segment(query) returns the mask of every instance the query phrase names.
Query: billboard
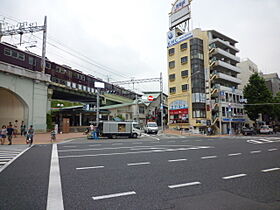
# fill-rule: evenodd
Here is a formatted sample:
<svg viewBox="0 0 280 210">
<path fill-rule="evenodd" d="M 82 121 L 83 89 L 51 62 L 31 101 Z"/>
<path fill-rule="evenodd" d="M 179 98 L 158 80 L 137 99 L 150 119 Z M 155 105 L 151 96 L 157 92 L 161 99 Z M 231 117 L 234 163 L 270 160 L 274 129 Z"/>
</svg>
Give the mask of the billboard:
<svg viewBox="0 0 280 210">
<path fill-rule="evenodd" d="M 176 1 L 173 5 L 169 18 L 170 25 L 169 26 L 170 29 L 184 22 L 189 20 L 191 18 L 190 13 L 190 4 L 191 0 L 176 0 Z"/>
<path fill-rule="evenodd" d="M 173 31 L 169 31 L 167 34 L 167 48 L 168 48 L 177 44 L 193 37 L 193 34 L 190 32 L 182 35 L 178 37 L 176 37 L 175 30 L 171 30 Z"/>
</svg>

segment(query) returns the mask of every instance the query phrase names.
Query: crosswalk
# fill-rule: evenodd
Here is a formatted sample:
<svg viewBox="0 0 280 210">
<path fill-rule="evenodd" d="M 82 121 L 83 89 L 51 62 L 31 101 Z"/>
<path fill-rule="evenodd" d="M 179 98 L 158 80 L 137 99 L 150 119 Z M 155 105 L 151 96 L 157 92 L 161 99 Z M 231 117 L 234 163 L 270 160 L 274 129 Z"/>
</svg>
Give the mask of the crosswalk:
<svg viewBox="0 0 280 210">
<path fill-rule="evenodd" d="M 5 167 L 9 164 L 28 148 L 28 146 L 24 145 L 0 145 L 0 172 L 4 170 Z"/>
<path fill-rule="evenodd" d="M 248 143 L 255 144 L 260 144 L 273 143 L 280 142 L 280 137 L 267 137 L 265 138 L 261 137 L 263 138 L 251 139 L 247 140 Z"/>
</svg>

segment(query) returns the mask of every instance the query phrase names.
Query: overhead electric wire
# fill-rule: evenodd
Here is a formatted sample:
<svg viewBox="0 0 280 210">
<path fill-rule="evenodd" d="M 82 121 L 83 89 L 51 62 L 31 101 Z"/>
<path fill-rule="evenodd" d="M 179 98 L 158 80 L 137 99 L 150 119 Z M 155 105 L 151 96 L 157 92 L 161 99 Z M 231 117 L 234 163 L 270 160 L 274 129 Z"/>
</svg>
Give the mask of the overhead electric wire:
<svg viewBox="0 0 280 210">
<path fill-rule="evenodd" d="M 131 77 L 118 73 L 115 72 L 116 70 L 99 63 L 90 58 L 75 50 L 69 47 L 62 44 L 53 38 L 49 35 L 49 39 L 50 39 L 62 47 L 60 47 L 54 44 L 49 41 L 47 41 L 47 44 L 60 50 L 72 56 L 77 59 L 77 58 L 98 68 L 108 72 L 122 78 L 131 78 Z M 17 18 L 12 18 L 14 17 L 0 15 L 1 16 L 5 18 L 9 19 L 17 23 L 19 23 L 19 19 L 18 21 Z M 92 70 L 87 70 L 88 69 L 76 63 L 76 65 L 80 66 L 81 67 L 88 72 L 89 71 L 91 71 L 88 73 L 92 73 Z M 109 76 L 99 72 L 93 70 L 94 73 L 96 74 L 100 74 L 106 77 Z M 33 35 L 36 38 L 42 41 L 42 38 L 41 38 L 37 36 Z M 74 52 L 70 52 L 62 48 L 65 48 Z M 61 57 L 63 57 L 55 53 L 53 53 L 57 55 L 55 56 Z M 144 89 L 142 85 L 138 84 L 140 86 Z M 129 89 L 134 89 L 130 87 Z M 72 60 L 71 63 L 74 63 Z M 38 47 L 37 47 L 37 48 L 41 49 Z"/>
</svg>

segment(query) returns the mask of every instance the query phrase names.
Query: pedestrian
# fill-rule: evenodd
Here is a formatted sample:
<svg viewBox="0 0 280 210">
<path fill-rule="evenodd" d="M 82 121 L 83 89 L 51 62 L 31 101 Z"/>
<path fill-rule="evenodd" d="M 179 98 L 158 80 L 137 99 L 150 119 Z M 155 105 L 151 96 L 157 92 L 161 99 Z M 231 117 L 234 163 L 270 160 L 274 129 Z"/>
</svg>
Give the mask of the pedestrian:
<svg viewBox="0 0 280 210">
<path fill-rule="evenodd" d="M 12 143 L 12 136 L 13 138 L 14 129 L 10 121 L 8 128 L 7 126 L 7 133 L 9 144 L 7 145 L 11 145 Z"/>
<path fill-rule="evenodd" d="M 25 121 L 22 121 L 20 129 L 21 131 L 21 136 L 26 135 L 26 126 L 24 122 Z"/>
<path fill-rule="evenodd" d="M 212 133 L 211 127 L 208 127 L 208 135 L 211 135 Z"/>
<path fill-rule="evenodd" d="M 56 139 L 56 132 L 54 128 L 51 132 L 51 142 L 55 141 Z"/>
<path fill-rule="evenodd" d="M 14 138 L 16 138 L 18 133 L 18 120 L 15 120 L 14 127 L 14 132 L 13 130 L 14 136 Z"/>
<path fill-rule="evenodd" d="M 99 126 L 96 126 L 95 133 L 96 131 L 96 138 L 98 141 L 99 137 Z"/>
<path fill-rule="evenodd" d="M 1 138 L 1 145 L 4 145 L 7 134 L 7 130 L 6 125 L 3 125 L 0 133 L 1 135 L 0 134 Z"/>
<path fill-rule="evenodd" d="M 32 125 L 31 124 L 27 132 L 27 137 L 29 141 L 29 145 L 30 147 L 33 143 L 33 138 L 35 133 Z"/>
</svg>

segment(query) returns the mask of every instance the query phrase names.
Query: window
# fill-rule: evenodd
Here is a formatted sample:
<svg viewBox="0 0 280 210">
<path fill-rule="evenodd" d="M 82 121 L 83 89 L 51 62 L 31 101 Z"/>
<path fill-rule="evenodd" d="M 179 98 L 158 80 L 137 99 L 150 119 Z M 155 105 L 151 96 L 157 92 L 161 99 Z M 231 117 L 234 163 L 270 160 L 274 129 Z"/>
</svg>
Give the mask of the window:
<svg viewBox="0 0 280 210">
<path fill-rule="evenodd" d="M 181 51 L 186 50 L 188 46 L 187 43 L 184 43 L 180 45 L 180 47 Z"/>
<path fill-rule="evenodd" d="M 174 68 L 175 66 L 175 61 L 170 61 L 169 64 L 169 68 Z"/>
<path fill-rule="evenodd" d="M 193 110 L 193 118 L 205 118 L 206 117 L 206 113 L 205 110 Z"/>
<path fill-rule="evenodd" d="M 172 94 L 176 93 L 176 87 L 172 87 L 171 89 L 170 87 L 170 94 Z"/>
<path fill-rule="evenodd" d="M 184 84 L 183 86 L 182 84 L 182 91 L 184 92 L 188 90 L 188 84 Z"/>
<path fill-rule="evenodd" d="M 175 74 L 171 74 L 170 76 L 169 74 L 169 79 L 170 81 L 174 81 L 175 79 Z"/>
<path fill-rule="evenodd" d="M 175 49 L 173 48 L 169 49 L 168 52 L 169 56 L 170 56 L 174 55 L 175 51 Z"/>
<path fill-rule="evenodd" d="M 36 66 L 36 59 L 35 61 L 34 57 L 29 56 L 29 64 L 35 66 Z"/>
<path fill-rule="evenodd" d="M 25 55 L 22 53 L 18 53 L 18 59 L 22 61 L 25 61 Z"/>
<path fill-rule="evenodd" d="M 17 52 L 12 50 L 12 57 L 17 58 L 18 58 L 18 53 Z"/>
<path fill-rule="evenodd" d="M 11 50 L 7 48 L 4 48 L 4 54 L 8 56 L 11 56 Z"/>
<path fill-rule="evenodd" d="M 139 106 L 139 114 L 144 114 L 145 110 L 143 106 Z"/>
<path fill-rule="evenodd" d="M 188 77 L 188 70 L 183 70 L 185 71 L 181 71 L 181 76 L 184 77 Z"/>
<path fill-rule="evenodd" d="M 51 69 L 51 64 L 47 62 L 46 63 L 46 67 L 47 69 Z"/>
<path fill-rule="evenodd" d="M 184 57 L 182 57 L 181 60 L 181 64 L 184 64 L 188 62 L 188 57 L 186 56 Z"/>
</svg>

